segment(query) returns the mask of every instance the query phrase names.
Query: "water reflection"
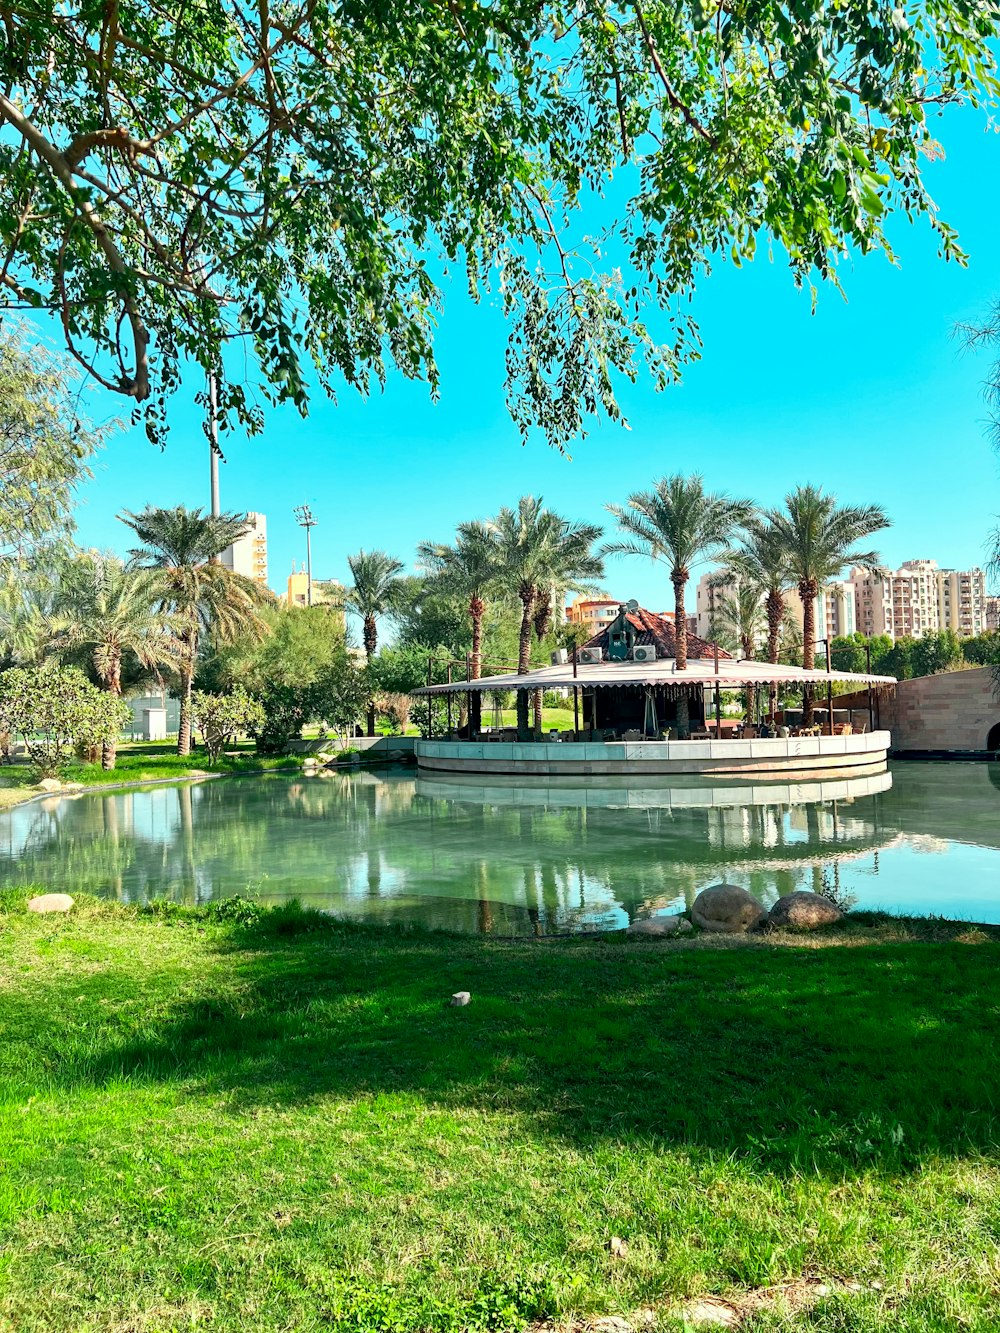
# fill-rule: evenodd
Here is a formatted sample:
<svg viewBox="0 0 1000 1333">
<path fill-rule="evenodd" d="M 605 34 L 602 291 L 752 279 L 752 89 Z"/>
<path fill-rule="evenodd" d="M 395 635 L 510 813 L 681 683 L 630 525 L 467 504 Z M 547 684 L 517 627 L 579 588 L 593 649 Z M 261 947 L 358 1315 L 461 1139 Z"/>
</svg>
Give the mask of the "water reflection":
<svg viewBox="0 0 1000 1333">
<path fill-rule="evenodd" d="M 236 779 L 34 802 L 0 818 L 0 883 L 42 883 L 56 891 L 87 891 L 126 902 L 167 896 L 190 905 L 248 891 L 271 903 L 293 897 L 349 916 L 422 921 L 438 928 L 501 933 L 621 927 L 636 918 L 689 905 L 702 886 L 723 879 L 745 885 L 766 903 L 797 888 L 830 887 L 864 905 L 1000 920 L 1000 794 L 986 765 L 910 764 L 874 777 L 790 786 L 729 784 L 706 787 L 702 779 L 632 788 L 616 777 L 546 786 L 546 780 L 470 783 L 416 777 L 410 772 L 336 774 L 308 779 Z"/>
</svg>

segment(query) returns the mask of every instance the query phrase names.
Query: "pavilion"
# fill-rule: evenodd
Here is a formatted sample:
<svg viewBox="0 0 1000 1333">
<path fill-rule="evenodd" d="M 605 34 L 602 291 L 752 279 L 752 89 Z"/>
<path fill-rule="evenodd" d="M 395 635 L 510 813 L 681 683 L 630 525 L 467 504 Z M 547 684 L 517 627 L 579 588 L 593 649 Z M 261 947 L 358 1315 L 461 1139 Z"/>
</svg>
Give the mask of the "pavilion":
<svg viewBox="0 0 1000 1333">
<path fill-rule="evenodd" d="M 673 621 L 629 603 L 622 606 L 618 618 L 572 654 L 557 654 L 549 667 L 429 685 L 413 693 L 423 696 L 468 696 L 465 728 L 416 741 L 415 753 L 421 769 L 448 772 L 505 772 L 537 775 L 710 773 L 791 779 L 850 772 L 855 775 L 885 771 L 889 734 L 875 728 L 874 692 L 895 687 L 895 677 L 812 669 L 736 658 L 715 645 L 689 633 L 686 666 L 678 668 Z M 748 726 L 738 738 L 723 737 L 720 694 L 754 687 L 757 699 L 772 699 L 775 688 L 812 688 L 814 699 L 826 699 L 822 728 Z M 575 725 L 571 732 L 538 734 L 523 725 L 532 693 L 559 689 L 573 695 Z M 522 725 L 518 728 L 481 727 L 482 695 L 494 691 L 516 693 Z M 868 709 L 848 713 L 838 727 L 831 705 L 834 681 L 867 690 Z M 686 701 L 687 726 L 678 704 Z"/>
</svg>

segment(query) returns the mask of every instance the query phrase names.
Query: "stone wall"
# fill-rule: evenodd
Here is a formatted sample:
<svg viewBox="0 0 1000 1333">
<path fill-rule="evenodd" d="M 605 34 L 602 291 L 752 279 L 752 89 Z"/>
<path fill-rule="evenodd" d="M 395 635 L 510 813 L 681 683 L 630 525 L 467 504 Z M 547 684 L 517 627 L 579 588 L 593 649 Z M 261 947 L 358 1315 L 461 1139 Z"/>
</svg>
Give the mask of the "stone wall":
<svg viewBox="0 0 1000 1333">
<path fill-rule="evenodd" d="M 983 667 L 951 672 L 898 682 L 893 693 L 878 699 L 877 723 L 891 732 L 893 749 L 901 751 L 926 750 L 985 751 L 990 730 L 1000 723 L 1000 701 L 994 692 L 992 668 Z M 861 692 L 855 695 L 835 697 L 835 707 L 867 707 L 867 695 Z"/>
</svg>

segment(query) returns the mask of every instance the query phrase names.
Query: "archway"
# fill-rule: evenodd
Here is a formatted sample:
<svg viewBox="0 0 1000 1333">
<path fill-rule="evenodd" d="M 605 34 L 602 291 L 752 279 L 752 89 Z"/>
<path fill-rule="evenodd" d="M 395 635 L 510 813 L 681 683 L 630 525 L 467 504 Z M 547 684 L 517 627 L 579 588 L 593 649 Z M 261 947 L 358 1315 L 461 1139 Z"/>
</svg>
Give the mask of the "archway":
<svg viewBox="0 0 1000 1333">
<path fill-rule="evenodd" d="M 986 743 L 986 750 L 995 752 L 1000 751 L 1000 722 L 997 722 L 991 729 L 988 735 Z"/>
</svg>

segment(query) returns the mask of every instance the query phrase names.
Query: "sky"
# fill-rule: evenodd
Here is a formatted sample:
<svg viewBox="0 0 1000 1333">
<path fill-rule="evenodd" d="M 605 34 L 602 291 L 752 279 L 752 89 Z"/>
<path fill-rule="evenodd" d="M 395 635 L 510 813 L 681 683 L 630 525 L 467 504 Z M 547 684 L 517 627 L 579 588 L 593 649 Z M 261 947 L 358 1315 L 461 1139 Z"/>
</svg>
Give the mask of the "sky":
<svg viewBox="0 0 1000 1333">
<path fill-rule="evenodd" d="M 442 392 L 435 404 L 426 386 L 392 378 L 383 394 L 365 400 L 346 389 L 334 405 L 317 392 L 306 421 L 291 408 L 270 411 L 264 433 L 251 439 L 230 434 L 220 475 L 222 508 L 267 514 L 270 584 L 281 592 L 293 564 L 305 559 L 305 541 L 291 511 L 305 501 L 314 510 L 313 577 L 349 581 L 346 556 L 360 548 L 385 548 L 410 566 L 418 540 L 450 540 L 459 521 L 487 515 L 531 492 L 568 518 L 613 525 L 604 507 L 672 472 L 701 472 L 708 487 L 774 504 L 796 483 L 820 483 L 846 502 L 881 502 L 893 521 L 880 546 L 888 565 L 923 556 L 958 569 L 986 563 L 988 536 L 1000 511 L 1000 461 L 988 442 L 982 390 L 988 358 L 965 353 L 954 334 L 955 322 L 978 317 L 1000 293 L 1000 135 L 976 109 L 952 108 L 935 127 L 947 156 L 927 167 L 927 181 L 945 220 L 957 228 L 970 259 L 967 269 L 940 260 L 930 226 L 895 218 L 888 229 L 900 262 L 895 268 L 882 255 L 857 260 L 841 269 L 847 300 L 828 285 L 813 314 L 809 293 L 795 290 L 789 271 L 761 245 L 756 261 L 738 270 L 725 263 L 699 285 L 693 308 L 705 343 L 701 360 L 687 368 L 682 383 L 657 394 L 647 379 L 622 388 L 621 398 L 631 429 L 600 422 L 564 458 L 538 438 L 523 447 L 503 397 L 505 327 L 496 305 L 469 301 L 461 277 L 447 293 L 437 340 Z M 98 458 L 95 476 L 81 491 L 77 539 L 81 544 L 125 550 L 128 533 L 115 515 L 147 504 L 209 505 L 208 449 L 198 408 L 182 394 L 173 399 L 173 430 L 165 452 L 149 445 L 140 429 L 116 435 Z M 634 557 L 609 560 L 605 588 L 657 611 L 673 603 L 666 567 Z M 90 400 L 94 419 L 122 412 L 107 394 Z"/>
</svg>

